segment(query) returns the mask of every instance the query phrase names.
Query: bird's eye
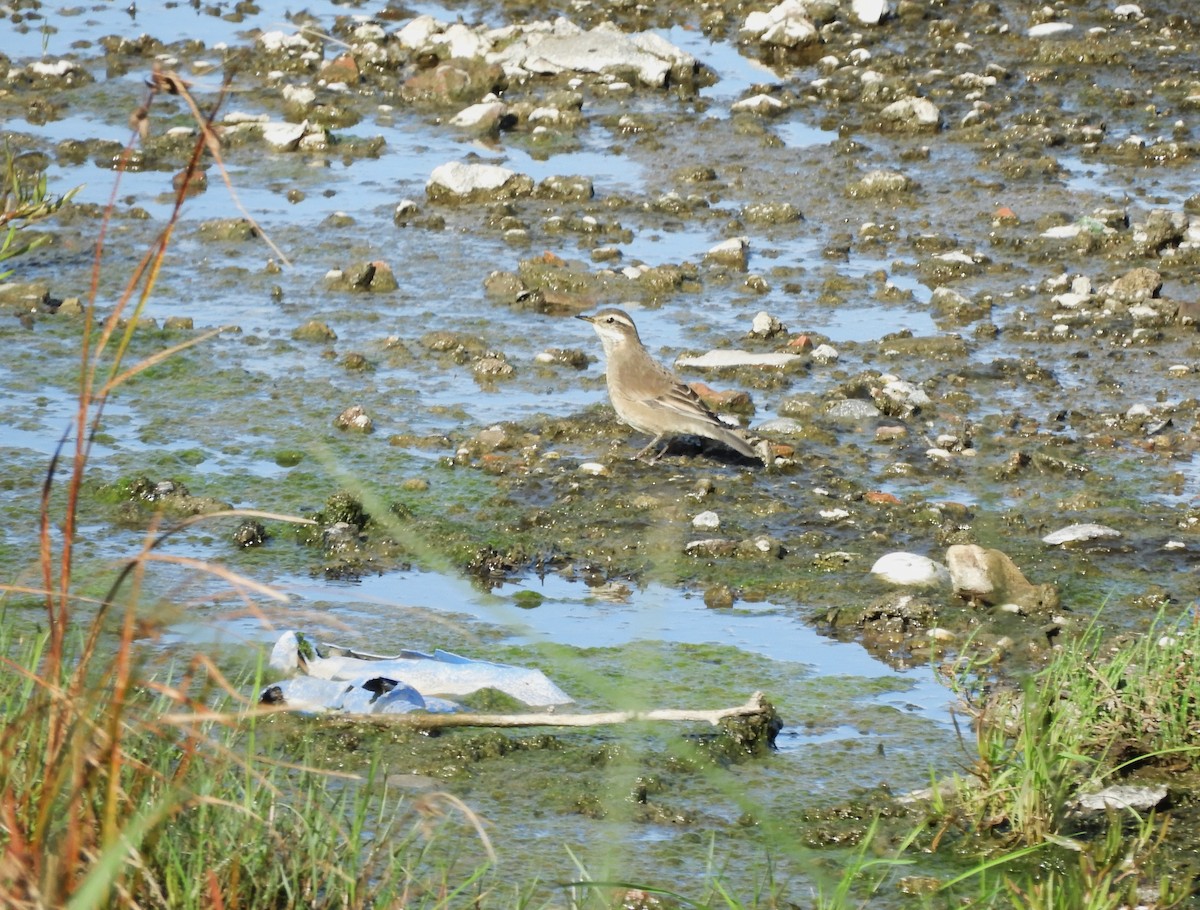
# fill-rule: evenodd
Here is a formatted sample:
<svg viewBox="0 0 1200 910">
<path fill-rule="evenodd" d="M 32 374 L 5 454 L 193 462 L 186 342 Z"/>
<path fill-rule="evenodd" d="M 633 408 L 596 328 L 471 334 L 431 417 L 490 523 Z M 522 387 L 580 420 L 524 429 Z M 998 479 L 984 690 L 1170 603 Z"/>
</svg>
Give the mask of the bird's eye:
<svg viewBox="0 0 1200 910">
<path fill-rule="evenodd" d="M 611 316 L 607 317 L 606 322 L 610 324 L 614 323 L 615 321 L 614 317 Z"/>
</svg>

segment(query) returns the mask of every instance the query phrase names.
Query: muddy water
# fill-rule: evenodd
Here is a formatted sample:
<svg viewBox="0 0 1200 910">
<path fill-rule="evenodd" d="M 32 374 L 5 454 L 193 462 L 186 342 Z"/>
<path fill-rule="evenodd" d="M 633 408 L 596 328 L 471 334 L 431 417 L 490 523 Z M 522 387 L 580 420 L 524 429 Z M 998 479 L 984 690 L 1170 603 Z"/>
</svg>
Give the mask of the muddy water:
<svg viewBox="0 0 1200 910">
<path fill-rule="evenodd" d="M 237 550 L 224 523 L 181 538 L 172 546 L 281 585 L 294 600 L 271 620 L 388 648 L 437 646 L 552 664 L 590 708 L 622 700 L 621 687 L 596 687 L 545 649 L 563 643 L 610 675 L 677 702 L 732 703 L 763 687 L 788 721 L 778 758 L 744 772 L 746 793 L 800 831 L 805 807 L 846 801 L 861 786 L 917 787 L 958 758 L 927 628 L 1002 650 L 1020 668 L 1045 658 L 1048 627 L 1069 635 L 1100 609 L 1115 628 L 1140 630 L 1163 604 L 1182 607 L 1196 597 L 1200 480 L 1195 454 L 1199 358 L 1193 274 L 1200 234 L 1183 229 L 1153 244 L 1138 233 L 1155 211 L 1195 218 L 1196 128 L 1188 49 L 1198 36 L 1167 4 L 1142 3 L 1143 18 L 1118 18 L 1105 3 L 1072 6 L 1073 34 L 1056 40 L 1027 35 L 1042 13 L 1008 2 L 970 6 L 908 3 L 873 28 L 832 12 L 819 56 L 778 54 L 736 39 L 745 10 L 611 12 L 625 31 L 649 29 L 697 58 L 705 75 L 695 86 L 613 92 L 601 78 L 540 77 L 508 85 L 505 100 L 543 102 L 568 88 L 583 95 L 580 125 L 536 135 L 528 125 L 482 138 L 448 125 L 465 102 L 413 105 L 396 93 L 396 73 L 367 74 L 352 93 L 330 94 L 311 68 L 262 57 L 256 30 L 298 28 L 271 11 L 43 4 L 6 21 L 0 48 L 13 67 L 69 55 L 94 78 L 78 87 L 10 80 L 0 111 L 16 151 L 44 153 L 52 190 L 83 184 L 75 215 L 47 225 L 55 243 L 18 263 L 18 279 L 43 282 L 54 300 L 85 294 L 98 207 L 114 194 L 110 151 L 69 154 L 67 140 L 125 141 L 155 52 L 211 100 L 227 48 L 247 50 L 225 112 L 298 119 L 281 101 L 281 84 L 308 85 L 358 117 L 323 152 L 272 151 L 260 142 L 229 143 L 224 158 L 240 202 L 292 262 L 281 271 L 262 242 L 216 236 L 203 222 L 239 216 L 214 166 L 205 192 L 189 201 L 147 316 L 232 330 L 130 383 L 108 407 L 90 467 L 79 565 L 98 578 L 139 546 L 154 507 L 119 502 L 123 479 L 183 482 L 193 496 L 248 508 L 312 515 L 344 487 L 402 515 L 409 537 L 373 526 L 348 550 L 306 545 L 279 527 L 263 549 Z M 644 442 L 610 420 L 595 337 L 570 311 L 620 302 L 634 315 L 649 348 L 664 359 L 723 346 L 775 351 L 806 334 L 837 347 L 839 360 L 788 373 L 686 374 L 753 395 L 752 425 L 789 415 L 800 424 L 780 437 L 796 454 L 765 472 L 682 447 L 654 468 L 624 460 Z M 74 316 L 5 308 L 0 326 L 5 574 L 35 579 L 33 529 L 41 472 L 73 409 L 80 321 Z M 1060 609 L 1022 616 L 967 609 L 947 591 L 925 596 L 931 613 L 910 629 L 877 607 L 889 594 L 867 571 L 889 549 L 940 556 L 961 541 L 1003 548 L 1034 582 L 1056 585 Z M 165 650 L 218 644 L 235 665 L 273 634 L 255 619 L 234 618 L 208 582 L 162 571 L 150 596 Z M 724 796 L 679 793 L 705 819 L 680 828 L 644 821 L 622 829 L 621 844 L 665 843 L 628 870 L 679 869 L 677 883 L 702 874 L 706 851 L 693 847 L 714 830 L 750 880 L 761 867 L 761 843 L 731 824 Z M 103 313 L 171 210 L 170 177 L 184 158 L 166 154 L 152 168 L 120 175 L 99 304 Z M 424 192 L 431 171 L 447 161 L 496 162 L 534 179 L 587 175 L 594 198 L 437 205 Z M 535 827 L 493 782 L 521 770 L 516 762 L 456 782 L 485 815 L 516 820 L 512 843 L 544 878 L 570 876 L 563 853 L 535 842 L 603 844 L 613 832 L 565 813 Z M 346 15 L 394 30 L 418 14 L 497 26 L 558 14 L 497 5 L 405 8 L 309 4 L 312 24 L 346 38 Z M 484 291 L 488 275 L 538 264 L 546 253 L 565 261 L 568 303 L 543 308 Z M 825 408 L 846 398 L 870 400 L 885 373 L 921 386 L 931 402 L 915 413 L 839 422 Z M 879 126 L 885 103 L 914 93 L 941 106 L 941 128 L 909 133 Z M 1163 284 L 1144 312 L 1106 303 L 1101 288 L 1140 266 L 1158 271 Z M 349 292 L 330 285 L 328 271 L 386 261 L 400 284 L 392 293 Z M 771 538 L 770 557 L 687 557 L 684 546 L 700 537 Z M 1075 520 L 1115 526 L 1120 541 L 1061 551 L 1040 537 Z M 733 235 L 750 241 L 746 271 L 705 263 L 705 251 Z M 655 286 L 599 273 L 636 264 L 680 269 L 682 281 Z M 733 103 L 764 90 L 788 104 L 774 119 L 730 111 Z M 189 329 L 151 329 L 133 343 L 143 357 L 189 336 Z M 357 403 L 374 419 L 369 436 L 334 429 L 336 414 Z M 176 99 L 156 99 L 151 132 L 189 124 Z M 874 195 L 859 182 L 880 168 L 909 178 L 905 190 Z M 506 380 L 476 379 L 474 363 L 491 350 L 515 368 Z M 780 318 L 788 332 L 767 340 L 748 336 L 759 310 Z M 163 44 L 106 53 L 102 38 L 146 33 Z M 580 369 L 536 360 L 547 349 L 577 349 L 592 358 Z M 1097 293 L 1077 309 L 1054 300 L 1082 276 Z M 737 594 L 733 609 L 707 610 L 701 594 L 725 584 Z M 323 343 L 296 339 L 292 332 L 314 318 L 337 334 Z M 969 306 L 953 313 L 931 303 L 935 287 L 956 289 Z M 801 220 L 762 219 L 754 206 L 790 202 Z M 456 332 L 459 354 L 429 348 L 430 331 Z M 719 532 L 695 532 L 690 520 L 705 509 L 721 515 Z M 927 454 L 942 435 L 954 437 L 948 456 Z M 395 209 L 407 198 L 418 214 L 397 224 Z M 599 460 L 609 475 L 581 474 L 579 464 Z M 865 493 L 892 493 L 895 504 L 871 504 Z M 578 25 L 593 25 L 600 13 L 580 8 Z M 1078 237 L 1043 236 L 1079 222 Z M 480 434 L 500 422 L 507 442 Z"/>
</svg>

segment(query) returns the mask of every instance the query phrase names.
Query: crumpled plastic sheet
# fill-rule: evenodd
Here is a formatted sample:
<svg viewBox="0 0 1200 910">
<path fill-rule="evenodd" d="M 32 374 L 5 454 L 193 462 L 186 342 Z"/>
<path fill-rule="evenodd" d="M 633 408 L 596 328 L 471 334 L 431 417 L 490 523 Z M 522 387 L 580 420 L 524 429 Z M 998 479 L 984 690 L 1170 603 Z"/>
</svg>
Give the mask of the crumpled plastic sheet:
<svg viewBox="0 0 1200 910">
<path fill-rule="evenodd" d="M 353 714 L 404 713 L 419 710 L 441 713 L 462 709 L 455 702 L 437 696 L 463 696 L 487 688 L 496 689 L 534 708 L 568 703 L 572 700 L 540 671 L 469 658 L 438 649 L 432 654 L 407 650 L 391 656 L 375 655 L 333 645 L 317 645 L 307 638 L 303 643 L 316 653 L 307 658 L 301 657 L 301 636 L 293 630 L 283 633 L 271 652 L 270 667 L 281 672 L 301 674 L 263 688 L 259 700 L 266 704 L 282 704 L 301 711 L 329 711 Z"/>
</svg>

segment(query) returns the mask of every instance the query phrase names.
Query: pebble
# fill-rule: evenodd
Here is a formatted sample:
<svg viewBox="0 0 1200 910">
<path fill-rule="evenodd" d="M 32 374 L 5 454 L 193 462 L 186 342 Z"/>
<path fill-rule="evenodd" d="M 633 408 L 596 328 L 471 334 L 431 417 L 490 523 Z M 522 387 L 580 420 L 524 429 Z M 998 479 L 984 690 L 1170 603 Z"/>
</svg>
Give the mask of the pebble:
<svg viewBox="0 0 1200 910">
<path fill-rule="evenodd" d="M 951 579 L 948 569 L 942 564 L 925 556 L 907 552 L 899 551 L 886 554 L 876 561 L 869 572 L 884 581 L 892 584 L 915 587 L 938 587 L 949 588 Z"/>
<path fill-rule="evenodd" d="M 1068 526 L 1043 537 L 1042 541 L 1049 545 L 1060 545 L 1097 539 L 1118 538 L 1122 536 L 1120 531 L 1104 525 L 1089 523 L 1079 523 Z"/>
<path fill-rule="evenodd" d="M 721 242 L 710 248 L 704 255 L 705 260 L 743 270 L 747 268 L 749 241 L 746 236 L 739 236 Z"/>
<path fill-rule="evenodd" d="M 875 419 L 882 415 L 880 411 L 872 402 L 862 399 L 843 399 L 831 403 L 824 409 L 825 416 L 840 421 L 858 421 Z"/>
<path fill-rule="evenodd" d="M 296 149 L 304 136 L 309 125 L 307 119 L 299 124 L 279 122 L 273 122 L 265 124 L 262 129 L 262 135 L 265 142 L 273 148 L 286 151 Z"/>
<path fill-rule="evenodd" d="M 760 93 L 733 103 L 730 108 L 733 113 L 746 112 L 768 117 L 776 116 L 788 111 L 788 105 L 781 100 L 765 93 Z"/>
<path fill-rule="evenodd" d="M 777 318 L 765 311 L 759 311 L 752 320 L 751 330 L 752 334 L 764 337 L 770 337 L 787 331 L 786 326 Z"/>
<path fill-rule="evenodd" d="M 720 518 L 716 512 L 709 510 L 700 513 L 693 518 L 692 523 L 693 527 L 699 530 L 710 531 L 718 529 L 720 525 Z"/>
<path fill-rule="evenodd" d="M 597 462 L 584 462 L 579 465 L 578 469 L 581 473 L 593 476 L 609 476 L 611 472 L 607 465 Z"/>
<path fill-rule="evenodd" d="M 878 25 L 890 12 L 890 6 L 888 0 L 852 0 L 851 9 L 854 18 L 859 22 L 866 25 Z"/>
<path fill-rule="evenodd" d="M 337 428 L 365 433 L 373 432 L 373 422 L 362 406 L 354 405 L 346 409 L 335 419 L 334 423 Z"/>
<path fill-rule="evenodd" d="M 889 104 L 880 113 L 881 119 L 888 122 L 901 129 L 915 130 L 935 128 L 940 124 L 940 110 L 934 103 L 925 98 L 907 97 Z"/>
<path fill-rule="evenodd" d="M 498 124 L 508 111 L 508 107 L 504 102 L 498 101 L 476 103 L 460 111 L 450 119 L 450 125 L 462 128 L 474 128 L 479 127 L 490 128 Z"/>
<path fill-rule="evenodd" d="M 811 355 L 812 359 L 816 362 L 825 365 L 837 362 L 840 355 L 836 348 L 828 344 L 823 343 L 815 348 Z"/>
<path fill-rule="evenodd" d="M 1074 26 L 1072 24 L 1064 22 L 1048 22 L 1044 23 L 1040 23 L 1029 28 L 1026 34 L 1032 38 L 1042 38 L 1055 36 L 1064 34 L 1073 30 Z"/>
</svg>

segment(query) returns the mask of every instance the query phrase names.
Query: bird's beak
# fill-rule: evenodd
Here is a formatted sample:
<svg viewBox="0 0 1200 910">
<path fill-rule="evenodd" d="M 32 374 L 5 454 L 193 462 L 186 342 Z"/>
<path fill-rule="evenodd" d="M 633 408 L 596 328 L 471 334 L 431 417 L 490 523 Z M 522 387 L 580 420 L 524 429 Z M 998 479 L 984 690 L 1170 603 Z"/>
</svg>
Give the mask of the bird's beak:
<svg viewBox="0 0 1200 910">
<path fill-rule="evenodd" d="M 585 321 L 589 323 L 594 323 L 594 316 L 589 315 L 585 314 L 576 314 L 576 318 Z"/>
</svg>

